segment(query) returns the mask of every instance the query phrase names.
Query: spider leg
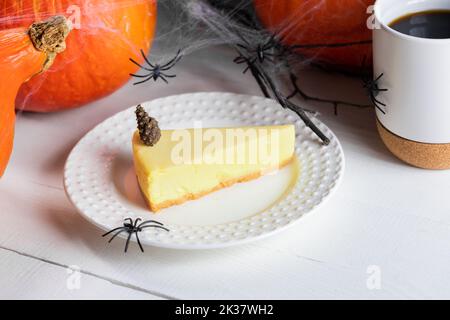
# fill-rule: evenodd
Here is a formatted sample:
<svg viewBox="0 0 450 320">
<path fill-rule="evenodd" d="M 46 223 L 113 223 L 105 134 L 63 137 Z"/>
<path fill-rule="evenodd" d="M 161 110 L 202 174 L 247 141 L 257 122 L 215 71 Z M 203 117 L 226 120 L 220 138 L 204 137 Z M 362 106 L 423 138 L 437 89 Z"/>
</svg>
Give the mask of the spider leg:
<svg viewBox="0 0 450 320">
<path fill-rule="evenodd" d="M 246 62 L 246 58 L 245 58 L 241 56 L 237 57 L 232 61 L 237 64 L 241 64 Z"/>
<path fill-rule="evenodd" d="M 389 90 L 387 89 L 382 89 L 378 88 L 377 84 L 375 88 L 372 88 L 368 87 L 369 91 L 376 97 L 378 96 L 380 92 L 386 92 Z"/>
<path fill-rule="evenodd" d="M 138 232 L 135 233 L 135 234 L 137 242 L 140 248 L 141 252 L 144 252 L 144 250 L 139 238 Z"/>
<path fill-rule="evenodd" d="M 136 220 L 134 222 L 133 227 L 136 228 L 137 224 L 141 221 L 143 220 L 140 218 L 136 218 Z"/>
<path fill-rule="evenodd" d="M 376 84 L 384 75 L 384 73 L 381 73 L 374 81 Z"/>
<path fill-rule="evenodd" d="M 134 60 L 135 59 L 130 58 L 129 60 L 134 64 L 140 68 L 148 71 L 152 72 L 153 70 L 143 66 Z"/>
<path fill-rule="evenodd" d="M 161 75 L 168 78 L 174 78 L 177 76 L 175 75 L 169 75 L 161 72 Z"/>
<path fill-rule="evenodd" d="M 244 71 L 243 72 L 244 74 L 248 72 L 252 67 L 257 60 L 257 58 L 254 58 L 250 60 L 248 58 L 247 61 L 246 61 L 248 65 Z"/>
<path fill-rule="evenodd" d="M 174 67 L 183 57 L 183 55 L 181 55 L 181 50 L 178 50 L 178 51 L 174 58 L 165 64 L 160 66 L 160 70 L 168 70 Z"/>
<path fill-rule="evenodd" d="M 371 95 L 371 99 L 374 105 L 378 110 L 384 114 L 386 114 L 384 110 L 380 107 L 380 105 L 385 107 L 386 105 L 378 100 L 376 98 L 372 93 Z"/>
<path fill-rule="evenodd" d="M 131 58 L 129 58 L 130 61 L 137 66 L 141 68 L 145 68 L 144 67 L 133 59 Z"/>
<path fill-rule="evenodd" d="M 143 50 L 142 48 L 141 50 L 141 54 L 145 61 L 150 67 L 155 68 L 155 67 L 148 59 L 144 51 Z"/>
<path fill-rule="evenodd" d="M 267 43 L 263 45 L 261 49 L 264 51 L 266 51 L 272 48 L 273 48 L 273 43 Z"/>
<path fill-rule="evenodd" d="M 165 76 L 161 74 L 160 77 L 167 85 L 168 83 L 167 79 L 164 77 Z"/>
<path fill-rule="evenodd" d="M 175 65 L 180 59 L 181 61 L 182 56 L 180 56 L 181 50 L 180 48 L 177 53 L 173 59 L 172 59 L 164 65 L 161 66 L 161 69 L 165 68 L 169 68 L 169 69 Z"/>
<path fill-rule="evenodd" d="M 160 222 L 153 220 L 148 220 L 143 222 L 139 225 L 138 224 L 138 228 L 142 228 L 141 227 L 146 225 L 147 224 L 152 223 L 162 226 L 164 225 Z"/>
<path fill-rule="evenodd" d="M 375 107 L 383 114 L 387 114 L 386 113 L 377 103 L 374 103 Z"/>
<path fill-rule="evenodd" d="M 372 94 L 373 100 L 374 101 L 379 104 L 383 106 L 385 106 L 387 105 L 377 99 L 374 95 L 373 95 Z"/>
<path fill-rule="evenodd" d="M 160 70 L 165 71 L 166 71 L 172 68 L 181 60 L 182 56 L 179 56 L 176 60 L 170 63 L 168 63 L 160 67 Z"/>
<path fill-rule="evenodd" d="M 164 227 L 157 225 L 147 225 L 142 227 L 141 228 L 141 229 L 148 228 L 156 228 L 164 230 L 168 232 L 170 231 L 170 230 Z"/>
<path fill-rule="evenodd" d="M 249 64 L 245 69 L 244 68 L 243 74 L 246 74 L 249 70 L 251 68 Z"/>
<path fill-rule="evenodd" d="M 242 55 L 239 56 L 234 59 L 234 60 L 235 63 L 239 64 L 248 63 L 249 61 L 250 60 L 246 57 Z"/>
<path fill-rule="evenodd" d="M 129 232 L 129 234 L 126 241 L 126 244 L 124 252 L 127 252 L 131 238 L 131 237 L 133 233 L 134 232 Z"/>
<path fill-rule="evenodd" d="M 132 85 L 137 85 L 147 82 L 152 79 L 153 75 L 152 73 L 151 75 L 147 76 L 149 77 L 141 81 L 135 83 Z"/>
<path fill-rule="evenodd" d="M 173 66 L 166 67 L 162 67 L 161 66 L 160 71 L 167 71 L 174 67 L 174 64 Z"/>
<path fill-rule="evenodd" d="M 183 57 L 181 54 L 172 65 L 172 66 L 169 67 L 171 68 L 176 65 L 180 60 L 181 62 L 181 60 Z"/>
<path fill-rule="evenodd" d="M 127 230 L 125 227 L 124 229 L 119 231 L 114 234 L 108 242 L 109 243 L 111 243 L 117 236 L 123 232 L 127 231 Z"/>
<path fill-rule="evenodd" d="M 375 93 L 373 91 L 369 91 L 369 94 L 371 101 L 375 103 L 377 101 Z"/>
<path fill-rule="evenodd" d="M 126 229 L 126 228 L 122 226 L 123 227 L 118 227 L 114 229 L 109 231 L 106 233 L 101 236 L 104 237 L 120 229 Z"/>
<path fill-rule="evenodd" d="M 146 78 L 150 75 L 148 74 L 144 75 L 134 74 L 130 74 L 130 76 L 138 78 Z"/>
</svg>

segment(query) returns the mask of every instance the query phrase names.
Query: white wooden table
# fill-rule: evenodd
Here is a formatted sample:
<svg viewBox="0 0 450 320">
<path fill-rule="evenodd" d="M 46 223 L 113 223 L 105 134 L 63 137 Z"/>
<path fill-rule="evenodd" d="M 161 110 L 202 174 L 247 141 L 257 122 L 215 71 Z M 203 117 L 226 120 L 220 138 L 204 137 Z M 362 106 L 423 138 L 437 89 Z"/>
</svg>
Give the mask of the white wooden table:
<svg viewBox="0 0 450 320">
<path fill-rule="evenodd" d="M 426 171 L 406 166 L 389 154 L 377 136 L 373 110 L 341 107 L 336 117 L 330 104 L 317 104 L 313 107 L 322 113 L 321 119 L 336 133 L 343 146 L 347 162 L 344 180 L 336 194 L 322 207 L 287 231 L 268 239 L 235 248 L 195 252 L 170 250 L 147 247 L 144 255 L 134 248 L 124 255 L 122 239 L 109 244 L 101 236 L 102 232 L 84 220 L 71 205 L 64 194 L 62 183 L 63 167 L 69 152 L 80 138 L 102 120 L 139 102 L 175 94 L 199 91 L 223 91 L 259 95 L 259 89 L 249 75 L 241 76 L 241 67 L 232 63 L 233 53 L 220 48 L 200 52 L 186 58 L 177 68 L 178 77 L 169 85 L 159 82 L 136 88 L 130 84 L 112 96 L 80 109 L 52 114 L 23 114 L 18 117 L 15 150 L 7 173 L 0 182 L 0 298 L 92 298 L 139 299 L 196 298 L 222 299 L 377 298 L 450 298 L 450 171 Z M 358 79 L 306 71 L 300 83 L 306 91 L 326 97 L 346 99 L 367 104 Z"/>
</svg>

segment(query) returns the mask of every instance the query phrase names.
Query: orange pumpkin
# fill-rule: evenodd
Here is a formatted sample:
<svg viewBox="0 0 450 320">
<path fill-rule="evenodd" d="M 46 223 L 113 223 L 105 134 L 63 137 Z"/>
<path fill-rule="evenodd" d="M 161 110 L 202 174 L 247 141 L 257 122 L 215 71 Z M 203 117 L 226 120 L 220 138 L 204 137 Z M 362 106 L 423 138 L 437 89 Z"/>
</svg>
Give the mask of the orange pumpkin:
<svg viewBox="0 0 450 320">
<path fill-rule="evenodd" d="M 117 0 L 20 0 L 1 0 L 0 5 L 0 29 L 21 26 L 28 26 L 33 20 L 42 20 L 49 16 L 59 14 L 64 15 L 75 25 L 67 45 L 68 49 L 63 53 L 46 74 L 33 79 L 23 86 L 17 99 L 16 107 L 29 111 L 45 112 L 54 111 L 77 107 L 108 95 L 115 91 L 126 83 L 129 78 L 129 74 L 137 71 L 137 67 L 129 62 L 129 57 L 141 62 L 140 50 L 149 51 L 154 34 L 156 22 L 156 0 L 133 0 L 129 1 Z"/>
<path fill-rule="evenodd" d="M 318 48 L 298 49 L 298 52 L 308 58 L 314 58 L 318 61 L 341 69 L 356 70 L 360 68 L 365 56 L 369 62 L 372 56 L 371 47 L 371 31 L 367 26 L 370 16 L 368 8 L 373 4 L 375 0 L 253 0 L 258 16 L 266 27 L 274 32 L 279 32 L 285 36 L 286 45 L 309 45 L 324 44 L 329 45 L 355 43 L 363 42 L 363 44 L 356 44 L 347 46 L 335 47 L 322 46 Z"/>
<path fill-rule="evenodd" d="M 55 17 L 45 22 L 33 24 L 30 29 L 24 28 L 9 29 L 0 31 L 0 145 L 0 177 L 3 175 L 12 152 L 13 144 L 15 117 L 15 110 L 14 105 L 17 94 L 21 85 L 35 75 L 44 71 L 50 67 L 57 54 L 61 52 L 65 49 L 65 45 L 64 41 L 69 31 L 65 17 Z"/>
</svg>

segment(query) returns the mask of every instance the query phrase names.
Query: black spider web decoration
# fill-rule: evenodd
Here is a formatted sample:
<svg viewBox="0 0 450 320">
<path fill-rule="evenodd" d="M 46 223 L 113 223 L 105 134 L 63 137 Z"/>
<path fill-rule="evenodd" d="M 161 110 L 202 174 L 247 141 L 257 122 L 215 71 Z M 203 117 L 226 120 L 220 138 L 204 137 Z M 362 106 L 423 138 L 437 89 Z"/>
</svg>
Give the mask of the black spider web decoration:
<svg viewBox="0 0 450 320">
<path fill-rule="evenodd" d="M 227 0 L 229 1 L 209 0 L 210 4 L 229 18 L 245 26 L 249 26 L 262 34 L 266 33 L 266 39 L 259 37 L 259 44 L 252 46 L 248 40 L 236 28 L 234 32 L 232 27 L 227 29 L 236 33 L 243 44 L 239 43 L 235 45 L 244 51 L 246 54 L 239 52 L 239 56 L 234 61 L 239 64 L 245 63 L 254 65 L 253 71 L 249 65 L 244 71 L 252 70 L 253 75 L 260 86 L 263 93 L 266 97 L 270 97 L 270 93 L 265 86 L 264 76 L 260 73 L 261 69 L 274 69 L 275 65 L 280 62 L 285 65 L 286 72 L 289 76 L 289 80 L 293 88 L 293 92 L 285 97 L 288 101 L 297 95 L 306 101 L 312 101 L 333 104 L 336 116 L 337 115 L 338 105 L 345 105 L 360 108 L 368 108 L 375 106 L 380 112 L 385 113 L 383 109 L 386 105 L 377 98 L 380 93 L 388 91 L 388 89 L 380 88 L 379 82 L 383 75 L 383 73 L 374 79 L 364 71 L 367 66 L 365 63 L 366 58 L 365 56 L 359 74 L 363 81 L 363 87 L 373 105 L 367 105 L 340 100 L 331 99 L 327 99 L 311 96 L 301 89 L 298 83 L 299 78 L 293 73 L 293 69 L 290 64 L 290 58 L 296 55 L 298 60 L 302 59 L 301 55 L 297 54 L 295 50 L 302 49 L 333 48 L 340 48 L 353 46 L 368 45 L 372 43 L 371 39 L 358 41 L 337 43 L 325 43 L 288 45 L 284 45 L 283 38 L 288 35 L 281 30 L 270 33 L 266 31 L 255 14 L 252 6 L 245 5 L 238 8 L 232 5 L 235 1 Z M 311 66 L 330 72 L 329 70 L 319 63 L 311 61 Z M 340 71 L 336 73 L 344 74 L 354 77 L 356 73 L 347 73 Z M 308 127 L 310 123 L 304 116 L 300 116 L 305 122 Z M 285 107 L 300 108 L 294 104 L 286 106 L 279 101 Z M 322 140 L 326 144 L 315 128 L 311 128 Z M 215 23 L 214 28 L 220 30 L 220 25 Z M 207 22 L 214 24 L 215 19 L 211 19 Z M 283 96 L 279 97 L 275 94 L 277 100 L 282 100 Z M 312 111 L 302 108 L 307 114 Z M 276 82 L 272 75 L 272 83 Z M 269 68 L 266 64 L 272 64 Z M 231 27 L 237 24 L 230 24 Z"/>
<path fill-rule="evenodd" d="M 133 222 L 133 218 L 125 218 L 124 221 L 123 226 L 115 228 L 102 235 L 103 238 L 113 233 L 113 235 L 107 243 L 110 243 L 120 234 L 124 232 L 128 233 L 128 235 L 125 246 L 124 252 L 127 253 L 129 245 L 133 233 L 135 236 L 141 252 L 145 252 L 139 238 L 139 233 L 148 228 L 155 228 L 163 230 L 169 232 L 169 229 L 165 228 L 163 224 L 157 221 L 153 220 L 149 220 L 141 222 L 143 220 L 140 218 L 136 218 Z"/>
<path fill-rule="evenodd" d="M 274 63 L 275 59 L 282 59 L 285 51 L 284 47 L 277 41 L 278 35 L 267 35 L 265 40 L 255 46 L 251 46 L 249 41 L 235 28 L 228 28 L 228 30 L 235 33 L 236 38 L 240 40 L 236 43 L 231 45 L 239 55 L 233 61 L 238 64 L 246 64 L 243 74 L 250 70 L 251 74 L 255 79 L 263 94 L 267 98 L 275 99 L 283 108 L 290 109 L 300 117 L 307 127 L 309 127 L 318 137 L 324 145 L 328 145 L 330 140 L 318 127 L 311 119 L 308 115 L 309 111 L 304 109 L 290 101 L 281 91 L 274 80 L 264 68 L 264 64 L 268 62 Z M 224 28 L 211 19 L 205 22 L 210 24 L 215 30 Z"/>
<path fill-rule="evenodd" d="M 331 48 L 365 45 L 370 45 L 371 39 L 352 42 L 285 45 L 284 37 L 290 36 L 288 30 L 282 26 L 279 30 L 267 30 L 259 20 L 255 13 L 252 1 L 242 0 L 166 0 L 160 4 L 167 5 L 170 15 L 169 26 L 160 38 L 165 43 L 157 45 L 165 51 L 175 44 L 183 49 L 183 54 L 187 54 L 200 49 L 214 45 L 225 44 L 230 46 L 236 50 L 237 56 L 233 61 L 244 66 L 244 73 L 250 72 L 265 97 L 274 99 L 284 108 L 292 110 L 316 135 L 324 145 L 330 144 L 330 140 L 320 129 L 312 119 L 318 113 L 302 107 L 294 102 L 294 98 L 321 103 L 328 103 L 334 106 L 334 111 L 337 116 L 338 106 L 344 105 L 359 108 L 371 108 L 375 106 L 379 111 L 383 110 L 383 104 L 377 97 L 379 93 L 388 90 L 379 87 L 378 82 L 382 76 L 372 79 L 361 73 L 348 73 L 331 69 L 313 59 L 307 59 L 300 54 L 298 49 Z M 358 75 L 363 79 L 363 87 L 367 93 L 373 105 L 356 103 L 342 100 L 328 99 L 311 95 L 304 91 L 299 84 L 298 67 L 312 66 L 328 72 L 334 72 L 353 76 Z M 134 84 L 138 85 L 151 80 L 157 81 L 159 79 L 167 83 L 169 78 L 174 78 L 176 74 L 169 74 L 169 70 L 177 64 L 181 58 L 180 49 L 174 58 L 164 53 L 167 62 L 159 64 L 154 63 L 144 56 L 146 66 L 131 61 L 142 68 L 143 73 L 131 75 L 141 80 Z M 285 80 L 289 81 L 288 86 L 292 87 L 283 92 L 282 88 L 285 88 Z"/>
</svg>

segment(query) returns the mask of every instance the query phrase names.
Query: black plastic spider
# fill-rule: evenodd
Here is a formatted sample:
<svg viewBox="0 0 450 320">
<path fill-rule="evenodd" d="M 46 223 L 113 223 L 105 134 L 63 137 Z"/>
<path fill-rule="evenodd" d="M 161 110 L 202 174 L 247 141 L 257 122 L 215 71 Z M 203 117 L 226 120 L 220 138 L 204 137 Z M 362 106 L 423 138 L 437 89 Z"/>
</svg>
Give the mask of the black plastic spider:
<svg viewBox="0 0 450 320">
<path fill-rule="evenodd" d="M 182 58 L 181 51 L 179 49 L 175 57 L 168 62 L 162 65 L 158 64 L 152 64 L 146 56 L 145 52 L 141 49 L 141 54 L 148 66 L 144 66 L 135 61 L 134 59 L 130 58 L 130 61 L 142 69 L 150 72 L 144 75 L 134 74 L 129 74 L 132 76 L 138 78 L 144 78 L 144 80 L 134 83 L 134 85 L 138 85 L 146 82 L 152 79 L 155 81 L 160 77 L 167 85 L 168 83 L 167 78 L 175 78 L 177 75 L 171 75 L 164 73 L 174 67 Z"/>
<path fill-rule="evenodd" d="M 384 114 L 386 113 L 383 109 L 382 107 L 386 107 L 386 104 L 378 100 L 377 97 L 380 93 L 380 92 L 384 92 L 388 91 L 388 89 L 382 88 L 379 87 L 379 81 L 384 75 L 383 73 L 378 76 L 378 77 L 374 79 L 370 76 L 366 75 L 363 70 L 364 70 L 365 64 L 365 58 L 364 58 L 362 66 L 362 70 L 361 74 L 362 74 L 363 87 L 366 89 L 367 93 L 375 107 L 381 112 Z"/>
<path fill-rule="evenodd" d="M 249 65 L 258 62 L 262 64 L 267 60 L 273 63 L 276 56 L 279 56 L 273 50 L 279 48 L 279 43 L 276 34 L 272 35 L 268 39 L 265 43 L 259 43 L 256 47 L 252 47 L 252 45 L 242 36 L 238 34 L 239 38 L 246 44 L 237 44 L 236 46 L 242 49 L 250 55 L 246 56 L 241 52 L 239 52 L 239 56 L 234 59 L 234 63 L 241 64 L 246 63 L 248 65 L 244 72 L 245 73 L 250 69 Z"/>
<path fill-rule="evenodd" d="M 114 229 L 102 235 L 104 237 L 114 232 L 115 233 L 107 243 L 111 243 L 117 236 L 123 232 L 128 232 L 128 237 L 126 243 L 125 250 L 123 251 L 127 252 L 130 240 L 132 235 L 135 234 L 139 246 L 141 251 L 144 252 L 144 250 L 139 238 L 138 233 L 143 231 L 143 229 L 150 228 L 156 228 L 164 230 L 169 232 L 169 229 L 165 228 L 163 224 L 157 221 L 151 220 L 145 221 L 138 224 L 143 219 L 137 218 L 134 222 L 132 218 L 125 218 L 124 221 L 123 226 Z"/>
</svg>

